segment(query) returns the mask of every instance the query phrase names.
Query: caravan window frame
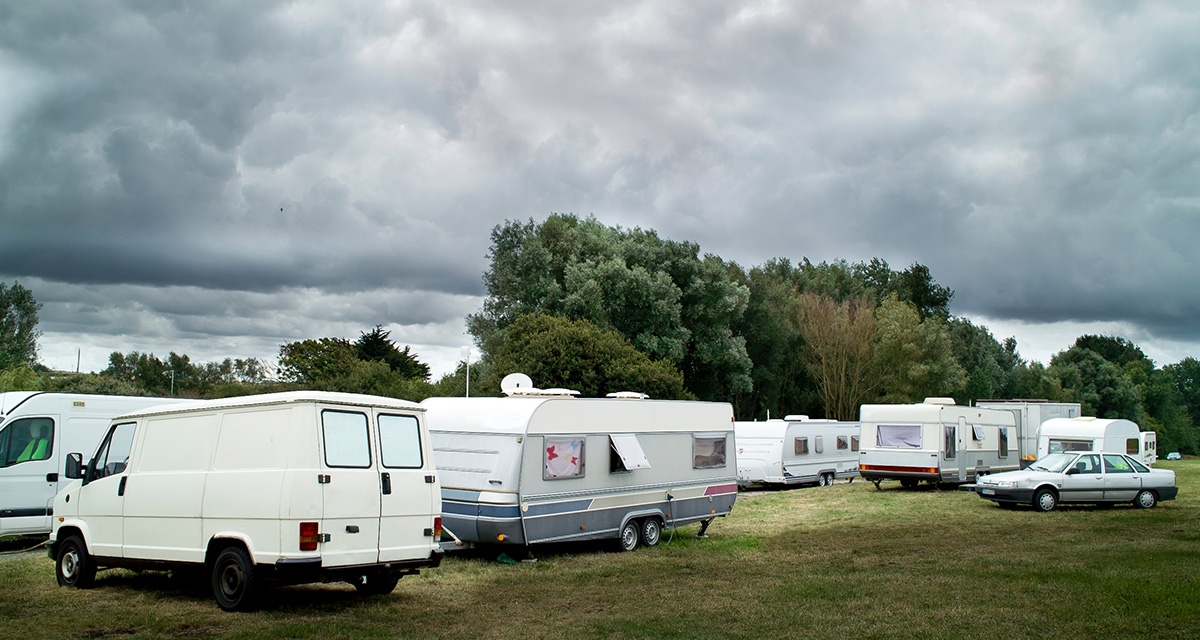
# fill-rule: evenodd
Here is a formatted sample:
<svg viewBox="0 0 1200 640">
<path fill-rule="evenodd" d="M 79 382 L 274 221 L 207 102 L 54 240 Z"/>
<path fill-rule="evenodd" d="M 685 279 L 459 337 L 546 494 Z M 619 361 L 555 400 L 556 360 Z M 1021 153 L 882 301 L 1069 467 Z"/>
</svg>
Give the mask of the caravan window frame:
<svg viewBox="0 0 1200 640">
<path fill-rule="evenodd" d="M 849 446 L 849 436 L 845 435 L 837 435 L 836 449 L 840 451 L 841 450 L 848 450 Z"/>
<path fill-rule="evenodd" d="M 629 474 L 638 469 L 648 469 L 652 467 L 636 434 L 630 433 L 608 434 L 610 457 L 610 474 Z M 640 456 L 645 462 L 645 466 L 635 466 L 630 469 L 626 464 L 626 454 L 634 459 L 636 465 L 636 456 Z M 632 446 L 636 447 L 636 451 L 622 451 L 622 447 Z"/>
<path fill-rule="evenodd" d="M 1007 458 L 1009 454 L 1008 437 L 1008 428 L 1004 427 L 998 427 L 998 458 Z"/>
<path fill-rule="evenodd" d="M 692 434 L 692 454 L 693 468 L 699 469 L 727 467 L 728 462 L 728 445 L 729 433 L 714 433 L 696 433 Z M 698 442 L 703 440 L 715 443 L 719 441 L 721 444 L 719 448 L 714 446 L 711 454 L 705 454 L 705 457 L 719 457 L 720 462 L 711 464 L 700 464 L 700 458 L 698 454 Z"/>
<path fill-rule="evenodd" d="M 957 458 L 957 437 L 956 430 L 958 425 L 954 424 L 943 424 L 944 436 L 944 458 L 949 460 Z"/>
<path fill-rule="evenodd" d="M 542 436 L 542 477 L 544 481 L 550 481 L 580 479 L 586 477 L 586 465 L 587 435 L 556 434 L 552 436 Z M 549 452 L 550 441 L 566 441 L 579 443 L 579 452 L 578 473 L 569 475 L 551 475 L 549 467 L 550 460 L 548 456 Z"/>
<path fill-rule="evenodd" d="M 809 451 L 808 441 L 807 437 L 794 437 L 794 455 L 807 455 Z"/>
<path fill-rule="evenodd" d="M 904 423 L 897 424 L 879 424 L 875 425 L 876 437 L 876 446 L 879 448 L 896 449 L 919 449 L 923 448 L 923 428 L 922 424 Z M 903 430 L 905 434 L 910 434 L 914 431 L 917 436 L 917 440 L 916 444 L 883 444 L 885 430 L 890 431 L 895 429 L 899 435 L 899 430 Z M 895 437 L 889 436 L 888 440 L 892 441 Z"/>
</svg>

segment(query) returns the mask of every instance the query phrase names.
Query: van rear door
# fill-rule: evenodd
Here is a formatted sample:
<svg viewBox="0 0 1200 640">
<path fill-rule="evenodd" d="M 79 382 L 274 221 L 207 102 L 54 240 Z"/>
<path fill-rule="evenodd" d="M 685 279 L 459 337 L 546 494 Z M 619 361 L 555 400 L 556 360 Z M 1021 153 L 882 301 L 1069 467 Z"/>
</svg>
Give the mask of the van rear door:
<svg viewBox="0 0 1200 640">
<path fill-rule="evenodd" d="M 320 545 L 323 567 L 374 564 L 378 561 L 380 505 L 380 480 L 371 447 L 372 431 L 366 408 L 350 410 L 342 409 L 325 409 L 321 411 L 322 464 L 324 472 L 321 476 L 324 514 L 321 530 L 329 538 Z"/>
<path fill-rule="evenodd" d="M 440 516 L 441 503 L 432 463 L 426 459 L 425 452 L 430 450 L 417 415 L 377 410 L 376 417 L 379 438 L 380 466 L 379 480 L 382 493 L 379 558 L 380 562 L 429 558 L 435 540 L 425 531 L 431 528 L 435 517 Z"/>
</svg>

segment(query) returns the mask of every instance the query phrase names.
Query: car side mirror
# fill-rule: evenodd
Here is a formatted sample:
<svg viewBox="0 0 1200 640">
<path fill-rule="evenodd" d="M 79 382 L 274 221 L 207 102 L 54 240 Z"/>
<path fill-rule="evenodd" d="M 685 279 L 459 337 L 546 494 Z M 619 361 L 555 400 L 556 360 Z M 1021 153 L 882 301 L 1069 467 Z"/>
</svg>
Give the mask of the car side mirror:
<svg viewBox="0 0 1200 640">
<path fill-rule="evenodd" d="M 65 470 L 65 476 L 70 479 L 78 479 L 83 477 L 83 467 L 81 453 L 71 453 L 67 455 Z"/>
<path fill-rule="evenodd" d="M 1080 473 L 1080 470 L 1076 467 L 1070 467 L 1066 472 L 1067 475 L 1076 475 Z"/>
</svg>

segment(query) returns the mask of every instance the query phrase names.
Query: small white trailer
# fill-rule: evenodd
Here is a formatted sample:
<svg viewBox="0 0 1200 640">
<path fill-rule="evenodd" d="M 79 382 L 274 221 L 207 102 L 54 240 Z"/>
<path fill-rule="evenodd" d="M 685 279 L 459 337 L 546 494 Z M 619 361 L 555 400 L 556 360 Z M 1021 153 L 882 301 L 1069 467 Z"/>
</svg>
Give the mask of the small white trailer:
<svg viewBox="0 0 1200 640">
<path fill-rule="evenodd" d="M 1019 469 L 1020 457 L 1017 447 L 1015 417 L 1012 411 L 956 405 L 952 398 L 927 398 L 922 404 L 863 404 L 860 410 L 861 426 L 859 474 L 879 486 L 882 480 L 897 479 L 906 487 L 914 487 L 920 482 L 960 484 L 972 481 L 980 474 Z"/>
<path fill-rule="evenodd" d="M 124 413 L 153 406 L 181 402 L 176 398 L 118 396 L 24 391 L 0 393 L 0 536 L 48 534 L 51 530 L 51 510 L 54 497 L 69 481 L 64 475 L 66 460 L 65 452 L 94 450 L 107 429 L 112 418 Z"/>
<path fill-rule="evenodd" d="M 824 486 L 831 484 L 837 479 L 852 479 L 858 475 L 860 426 L 857 422 L 811 419 L 802 415 L 790 415 L 781 420 L 753 421 L 740 421 L 734 423 L 739 485 L 764 484 L 813 484 Z"/>
<path fill-rule="evenodd" d="M 1149 465 L 1157 461 L 1155 432 L 1142 432 L 1136 422 L 1120 419 L 1101 419 L 1093 417 L 1081 417 L 1070 419 L 1055 419 L 1044 422 L 1039 429 L 1037 437 L 1038 446 L 1037 453 L 1039 458 L 1048 454 L 1060 452 L 1090 451 L 1128 454 Z"/>
<path fill-rule="evenodd" d="M 730 514 L 737 494 L 732 407 L 725 403 L 637 399 L 638 393 L 606 398 L 574 398 L 560 390 L 541 391 L 528 387 L 512 391 L 508 398 L 430 398 L 423 401 L 442 487 L 443 529 L 462 542 L 525 546 L 539 543 L 616 538 L 624 550 L 657 544 L 664 529 L 701 521 L 701 535 L 713 519 Z"/>
<path fill-rule="evenodd" d="M 1021 458 L 1021 468 L 1026 467 L 1039 457 L 1037 438 L 1038 430 L 1045 421 L 1058 418 L 1076 418 L 1082 416 L 1080 403 L 1066 402 L 1050 402 L 1046 400 L 1028 399 L 999 399 L 995 400 L 979 400 L 975 402 L 975 407 L 994 409 L 1007 409 L 1013 411 L 1016 421 L 1017 445 Z"/>
</svg>

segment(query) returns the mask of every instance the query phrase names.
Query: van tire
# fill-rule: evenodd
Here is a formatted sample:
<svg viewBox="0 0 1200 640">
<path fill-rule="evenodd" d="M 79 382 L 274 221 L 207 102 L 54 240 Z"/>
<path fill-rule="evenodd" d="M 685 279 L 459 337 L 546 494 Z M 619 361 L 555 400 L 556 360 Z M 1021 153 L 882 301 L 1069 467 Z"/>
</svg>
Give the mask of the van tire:
<svg viewBox="0 0 1200 640">
<path fill-rule="evenodd" d="M 625 523 L 620 532 L 618 540 L 618 548 L 622 551 L 633 551 L 638 546 L 640 539 L 639 531 L 640 527 L 637 521 L 631 519 Z"/>
<path fill-rule="evenodd" d="M 81 537 L 71 534 L 59 543 L 56 558 L 56 575 L 57 581 L 60 586 L 85 589 L 93 586 L 96 573 L 96 566 L 94 561 L 87 551 L 86 545 Z"/>
<path fill-rule="evenodd" d="M 256 570 L 251 559 L 245 550 L 237 546 L 230 546 L 221 550 L 217 556 L 212 568 L 211 582 L 213 594 L 220 608 L 226 611 L 252 611 L 256 603 L 259 587 Z"/>
<path fill-rule="evenodd" d="M 392 593 L 398 584 L 400 576 L 393 574 L 391 575 L 379 573 L 381 574 L 365 575 L 360 577 L 352 583 L 360 595 L 367 596 L 375 596 L 386 595 Z"/>
<path fill-rule="evenodd" d="M 662 526 L 656 517 L 648 517 L 643 522 L 641 528 L 641 544 L 647 547 L 652 547 L 657 545 L 661 538 Z"/>
</svg>

